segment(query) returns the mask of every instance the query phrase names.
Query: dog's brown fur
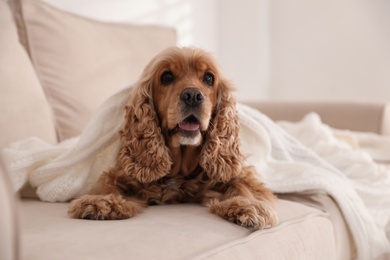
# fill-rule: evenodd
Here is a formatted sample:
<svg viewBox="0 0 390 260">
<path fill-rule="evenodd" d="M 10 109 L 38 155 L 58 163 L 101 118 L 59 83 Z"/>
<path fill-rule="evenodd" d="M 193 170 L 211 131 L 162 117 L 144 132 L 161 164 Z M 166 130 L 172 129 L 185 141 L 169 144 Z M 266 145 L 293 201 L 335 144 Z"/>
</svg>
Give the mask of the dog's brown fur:
<svg viewBox="0 0 390 260">
<path fill-rule="evenodd" d="M 134 89 L 126 109 L 126 126 L 120 133 L 121 146 L 115 167 L 102 175 L 89 193 L 71 202 L 68 214 L 75 218 L 98 219 L 120 219 L 129 218 L 141 212 L 147 205 L 189 202 L 196 202 L 208 207 L 211 212 L 240 225 L 253 229 L 262 229 L 276 224 L 276 214 L 274 209 L 275 197 L 262 183 L 253 168 L 244 166 L 244 159 L 239 140 L 239 124 L 230 83 L 224 79 L 216 63 L 209 53 L 199 49 L 172 47 L 161 53 L 148 64 Z M 191 96 L 182 96 L 187 89 L 192 89 L 200 104 L 188 103 Z M 197 119 L 189 124 L 193 129 L 183 129 L 183 124 L 190 116 Z M 162 79 L 167 72 L 174 76 L 172 81 Z"/>
</svg>

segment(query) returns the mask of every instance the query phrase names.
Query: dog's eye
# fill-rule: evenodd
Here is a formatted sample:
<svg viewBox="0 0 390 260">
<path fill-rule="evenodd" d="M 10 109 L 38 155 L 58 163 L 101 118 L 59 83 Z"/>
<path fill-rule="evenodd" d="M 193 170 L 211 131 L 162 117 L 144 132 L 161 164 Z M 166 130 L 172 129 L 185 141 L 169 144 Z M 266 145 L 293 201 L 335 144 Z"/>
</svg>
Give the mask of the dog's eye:
<svg viewBox="0 0 390 260">
<path fill-rule="evenodd" d="M 164 85 L 168 85 L 174 81 L 175 79 L 174 74 L 173 76 L 172 72 L 168 71 L 169 72 L 164 72 L 161 77 L 161 83 Z"/>
<path fill-rule="evenodd" d="M 205 73 L 204 77 L 203 78 L 203 82 L 207 85 L 209 86 L 213 86 L 214 82 L 214 76 L 210 73 Z"/>
</svg>

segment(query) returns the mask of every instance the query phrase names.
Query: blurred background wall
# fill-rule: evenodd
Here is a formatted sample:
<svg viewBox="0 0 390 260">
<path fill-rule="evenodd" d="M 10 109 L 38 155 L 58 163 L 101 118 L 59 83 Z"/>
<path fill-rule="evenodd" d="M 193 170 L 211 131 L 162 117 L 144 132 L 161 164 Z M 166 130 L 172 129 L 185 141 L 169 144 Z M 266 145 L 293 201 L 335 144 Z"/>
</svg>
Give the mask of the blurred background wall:
<svg viewBox="0 0 390 260">
<path fill-rule="evenodd" d="M 195 45 L 213 52 L 219 61 L 225 73 L 237 86 L 239 100 L 279 99 L 290 100 L 339 100 L 352 99 L 390 101 L 390 0 L 384 0 L 249 0 L 62 0 L 45 0 L 46 2 L 71 12 L 97 20 L 126 23 L 153 24 L 175 27 L 178 33 L 178 45 Z"/>
</svg>

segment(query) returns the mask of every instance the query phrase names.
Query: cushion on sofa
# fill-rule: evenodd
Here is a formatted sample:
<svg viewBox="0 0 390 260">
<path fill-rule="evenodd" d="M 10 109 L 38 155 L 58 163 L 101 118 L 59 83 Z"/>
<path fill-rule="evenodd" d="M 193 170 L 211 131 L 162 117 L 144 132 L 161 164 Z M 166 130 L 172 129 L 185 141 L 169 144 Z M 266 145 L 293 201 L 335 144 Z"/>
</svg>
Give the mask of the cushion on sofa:
<svg viewBox="0 0 390 260">
<path fill-rule="evenodd" d="M 0 149 L 15 141 L 33 136 L 36 136 L 44 140 L 52 143 L 56 143 L 56 137 L 51 110 L 47 102 L 42 89 L 27 55 L 24 49 L 19 42 L 16 26 L 8 5 L 6 1 L 0 1 L 0 102 L 1 106 L 0 121 Z"/>
<path fill-rule="evenodd" d="M 337 259 L 335 250 L 336 244 L 332 222 L 329 220 L 327 212 L 286 200 L 280 200 L 278 207 L 279 224 L 275 228 L 252 232 L 247 229 L 234 224 L 208 212 L 207 208 L 192 204 L 181 204 L 149 207 L 141 214 L 131 219 L 115 221 L 98 221 L 71 219 L 66 214 L 69 203 L 47 203 L 24 199 L 23 204 L 23 259 L 201 259 Z"/>
<path fill-rule="evenodd" d="M 57 132 L 60 140 L 66 139 L 79 134 L 85 126 L 93 113 L 102 102 L 120 89 L 136 81 L 148 61 L 156 54 L 167 47 L 175 44 L 175 33 L 173 29 L 161 27 L 104 23 L 77 16 L 57 9 L 45 3 L 35 0 L 15 0 L 18 20 L 19 29 L 26 38 L 21 42 L 25 43 L 36 71 L 55 114 Z"/>
</svg>

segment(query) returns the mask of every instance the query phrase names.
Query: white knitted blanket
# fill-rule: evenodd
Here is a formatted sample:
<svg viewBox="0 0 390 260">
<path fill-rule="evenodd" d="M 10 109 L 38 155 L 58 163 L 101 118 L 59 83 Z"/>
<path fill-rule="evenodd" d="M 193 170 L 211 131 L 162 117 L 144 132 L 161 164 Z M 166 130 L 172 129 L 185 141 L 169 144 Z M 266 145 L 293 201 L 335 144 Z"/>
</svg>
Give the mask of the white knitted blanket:
<svg viewBox="0 0 390 260">
<path fill-rule="evenodd" d="M 244 152 L 248 155 L 247 163 L 255 166 L 264 181 L 274 192 L 283 193 L 299 192 L 316 190 L 330 194 L 338 204 L 351 230 L 356 246 L 359 259 L 373 259 L 390 250 L 389 242 L 386 237 L 385 228 L 390 219 L 390 176 L 389 169 L 376 164 L 373 158 L 390 163 L 390 139 L 373 135 L 344 132 L 334 132 L 328 127 L 322 124 L 318 116 L 314 114 L 307 116 L 302 122 L 294 124 L 283 122 L 278 125 L 259 112 L 243 105 L 237 105 L 241 126 L 240 135 Z M 108 99 L 100 108 L 80 136 L 55 145 L 51 145 L 36 138 L 32 138 L 18 142 L 2 152 L 17 191 L 28 182 L 37 189 L 37 194 L 41 200 L 53 202 L 67 201 L 84 193 L 98 177 L 100 173 L 113 165 L 119 146 L 118 132 L 124 125 L 123 108 L 131 94 L 131 88 L 127 88 Z"/>
</svg>

